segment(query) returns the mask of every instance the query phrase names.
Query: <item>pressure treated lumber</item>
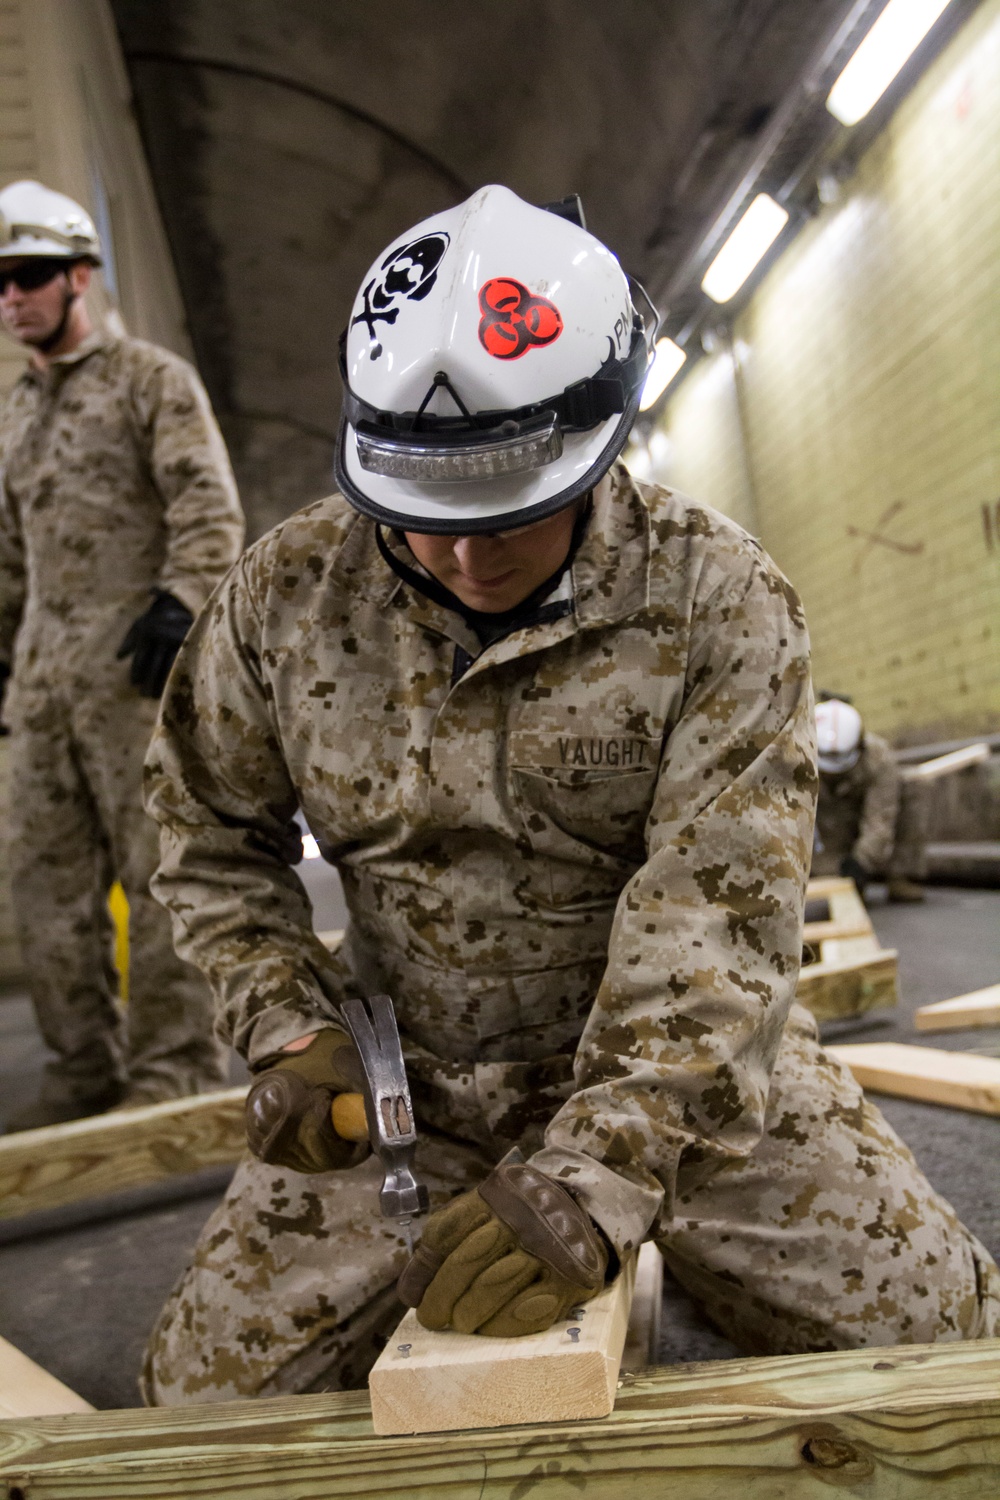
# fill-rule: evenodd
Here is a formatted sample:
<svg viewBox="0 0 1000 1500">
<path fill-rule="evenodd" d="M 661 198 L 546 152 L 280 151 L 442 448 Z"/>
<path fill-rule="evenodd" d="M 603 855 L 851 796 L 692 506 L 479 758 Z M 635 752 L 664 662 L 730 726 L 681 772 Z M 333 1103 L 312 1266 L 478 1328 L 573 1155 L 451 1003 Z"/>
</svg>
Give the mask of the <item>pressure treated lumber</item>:
<svg viewBox="0 0 1000 1500">
<path fill-rule="evenodd" d="M 371 1371 L 369 1384 L 374 1430 L 379 1434 L 423 1433 L 535 1423 L 550 1423 L 605 1416 L 612 1411 L 635 1282 L 636 1258 L 631 1256 L 613 1285 L 546 1332 L 518 1338 L 493 1338 L 422 1329 L 412 1309 L 405 1315 Z"/>
<path fill-rule="evenodd" d="M 819 962 L 802 966 L 796 990 L 796 1000 L 805 1005 L 819 1021 L 859 1015 L 877 1007 L 891 1007 L 897 1003 L 897 950 L 881 950 L 876 947 L 875 951 L 861 957 Z"/>
<path fill-rule="evenodd" d="M 0 1220 L 152 1183 L 177 1174 L 194 1172 L 206 1166 L 235 1163 L 245 1148 L 243 1104 L 247 1088 L 243 1086 L 0 1137 Z"/>
<path fill-rule="evenodd" d="M 914 1018 L 916 1030 L 931 1031 L 1000 1026 L 1000 983 L 980 990 L 922 1007 L 916 1010 Z"/>
<path fill-rule="evenodd" d="M 409 1437 L 375 1437 L 366 1394 L 360 1392 L 0 1422 L 0 1482 L 34 1500 L 363 1500 L 640 1500 L 825 1500 L 854 1494 L 867 1500 L 983 1500 L 996 1494 L 1000 1463 L 1000 1340 L 683 1365 L 625 1378 L 612 1415 L 591 1421 Z"/>
<path fill-rule="evenodd" d="M 848 1066 L 863 1089 L 1000 1116 L 1000 1059 L 926 1047 L 887 1042 L 830 1046 L 825 1050 Z"/>
<path fill-rule="evenodd" d="M 94 1410 L 90 1404 L 6 1340 L 0 1337 L 0 1419 L 86 1412 Z"/>
</svg>

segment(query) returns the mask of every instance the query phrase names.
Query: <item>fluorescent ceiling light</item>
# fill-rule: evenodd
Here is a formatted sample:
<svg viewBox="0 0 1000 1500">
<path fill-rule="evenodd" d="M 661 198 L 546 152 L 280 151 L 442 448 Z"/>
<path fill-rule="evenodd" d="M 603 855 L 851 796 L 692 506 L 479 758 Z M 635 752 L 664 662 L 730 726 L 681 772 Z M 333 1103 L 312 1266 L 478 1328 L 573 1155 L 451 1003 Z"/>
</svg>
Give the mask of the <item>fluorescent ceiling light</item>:
<svg viewBox="0 0 1000 1500">
<path fill-rule="evenodd" d="M 863 118 L 881 96 L 945 9 L 950 0 L 889 0 L 888 4 L 858 48 L 835 83 L 826 101 L 827 108 L 843 125 L 851 126 Z"/>
<path fill-rule="evenodd" d="M 639 410 L 644 411 L 654 405 L 687 359 L 686 352 L 670 338 L 665 337 L 658 340 L 655 346 L 654 358 L 645 382 Z"/>
<path fill-rule="evenodd" d="M 773 243 L 788 221 L 788 211 L 767 194 L 759 194 L 752 202 L 710 265 L 701 283 L 702 290 L 717 303 L 725 303 L 733 297 Z"/>
</svg>

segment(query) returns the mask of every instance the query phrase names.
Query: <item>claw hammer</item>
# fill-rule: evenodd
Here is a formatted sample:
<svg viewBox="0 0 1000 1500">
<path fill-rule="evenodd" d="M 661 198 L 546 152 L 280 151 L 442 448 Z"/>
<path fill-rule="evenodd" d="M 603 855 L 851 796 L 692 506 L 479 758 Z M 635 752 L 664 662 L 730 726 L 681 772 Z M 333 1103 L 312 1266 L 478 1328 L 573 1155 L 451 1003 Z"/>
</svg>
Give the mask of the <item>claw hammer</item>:
<svg viewBox="0 0 1000 1500">
<path fill-rule="evenodd" d="M 364 1094 L 337 1094 L 330 1109 L 335 1130 L 342 1138 L 361 1141 L 367 1137 L 382 1166 L 384 1179 L 379 1198 L 382 1215 L 397 1221 L 413 1254 L 412 1218 L 428 1208 L 428 1189 L 414 1175 L 413 1162 L 417 1140 L 412 1105 L 399 1035 L 391 999 L 386 995 L 373 995 L 366 1001 L 350 998 L 342 1004 L 342 1015 L 362 1061 Z"/>
</svg>

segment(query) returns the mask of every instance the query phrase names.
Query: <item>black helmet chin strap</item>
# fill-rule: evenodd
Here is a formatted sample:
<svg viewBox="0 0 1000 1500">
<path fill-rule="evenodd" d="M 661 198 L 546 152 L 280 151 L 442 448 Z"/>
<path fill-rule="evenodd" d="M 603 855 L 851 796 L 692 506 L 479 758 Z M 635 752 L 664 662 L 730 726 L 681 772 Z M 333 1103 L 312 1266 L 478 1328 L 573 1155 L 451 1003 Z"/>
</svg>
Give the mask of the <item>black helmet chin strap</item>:
<svg viewBox="0 0 1000 1500">
<path fill-rule="evenodd" d="M 64 295 L 63 310 L 59 321 L 54 331 L 34 345 L 43 353 L 47 354 L 60 343 L 66 331 L 71 310 L 79 295 L 67 285 Z M 66 276 L 67 271 L 61 273 Z"/>
</svg>

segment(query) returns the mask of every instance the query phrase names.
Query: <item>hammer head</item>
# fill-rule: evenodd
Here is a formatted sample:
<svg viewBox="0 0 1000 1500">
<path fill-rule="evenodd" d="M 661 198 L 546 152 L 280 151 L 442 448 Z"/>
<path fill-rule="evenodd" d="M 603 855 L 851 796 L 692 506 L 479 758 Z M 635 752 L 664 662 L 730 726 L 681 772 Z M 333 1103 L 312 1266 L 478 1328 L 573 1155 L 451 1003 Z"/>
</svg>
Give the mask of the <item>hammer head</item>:
<svg viewBox="0 0 1000 1500">
<path fill-rule="evenodd" d="M 399 1034 L 390 997 L 376 994 L 366 1002 L 354 998 L 344 1002 L 341 1012 L 363 1063 L 365 1108 L 371 1146 L 379 1158 L 385 1173 L 380 1198 L 381 1213 L 388 1218 L 407 1218 L 428 1209 L 427 1187 L 417 1181 L 412 1168 L 417 1136 Z"/>
</svg>

